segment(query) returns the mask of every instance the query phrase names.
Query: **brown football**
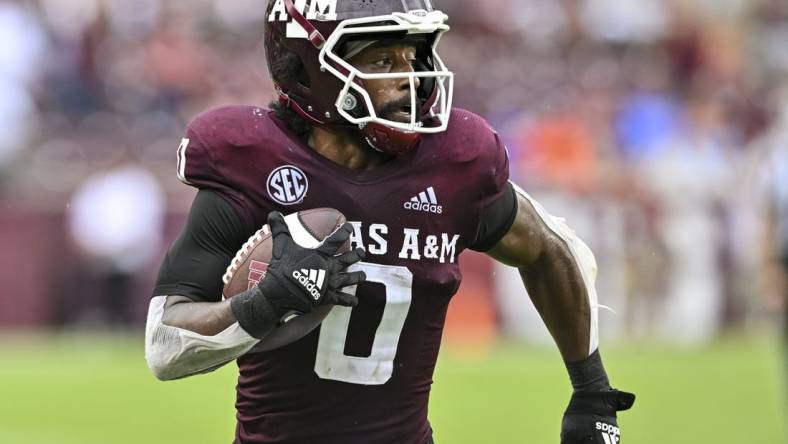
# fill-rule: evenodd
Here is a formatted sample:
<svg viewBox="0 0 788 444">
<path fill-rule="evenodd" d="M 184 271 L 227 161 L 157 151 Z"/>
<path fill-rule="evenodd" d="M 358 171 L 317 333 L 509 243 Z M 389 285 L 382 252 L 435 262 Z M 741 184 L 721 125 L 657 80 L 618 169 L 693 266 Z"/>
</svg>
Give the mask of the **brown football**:
<svg viewBox="0 0 788 444">
<path fill-rule="evenodd" d="M 271 259 L 273 241 L 269 227 L 265 225 L 244 244 L 228 267 L 223 279 L 224 284 L 223 295 L 226 299 L 252 288 L 264 277 Z M 346 222 L 345 216 L 337 210 L 328 208 L 317 208 L 287 215 L 285 219 L 293 239 L 298 244 L 307 248 L 315 248 L 327 237 Z M 309 314 L 294 318 L 276 329 L 262 340 L 253 350 L 258 351 L 272 350 L 286 345 L 300 339 L 316 328 L 330 312 L 333 306 L 319 306 Z M 339 252 L 349 251 L 349 242 L 340 248 Z"/>
</svg>

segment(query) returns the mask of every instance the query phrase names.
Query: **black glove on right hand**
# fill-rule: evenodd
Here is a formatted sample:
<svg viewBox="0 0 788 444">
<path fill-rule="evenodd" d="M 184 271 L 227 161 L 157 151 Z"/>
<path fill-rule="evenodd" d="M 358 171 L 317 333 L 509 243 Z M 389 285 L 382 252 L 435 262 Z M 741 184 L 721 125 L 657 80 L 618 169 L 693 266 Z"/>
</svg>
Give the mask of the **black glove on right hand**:
<svg viewBox="0 0 788 444">
<path fill-rule="evenodd" d="M 356 285 L 365 281 L 366 277 L 363 271 L 345 272 L 347 267 L 363 259 L 365 252 L 361 248 L 335 256 L 338 249 L 348 240 L 353 226 L 347 223 L 338 229 L 318 247 L 314 249 L 302 247 L 293 240 L 283 215 L 278 212 L 273 212 L 267 217 L 273 240 L 272 257 L 265 276 L 256 287 L 233 297 L 230 301 L 231 308 L 241 327 L 253 337 L 262 338 L 273 328 L 297 315 L 307 314 L 320 305 L 356 306 L 358 302 L 357 296 L 341 291 L 344 287 Z"/>
<path fill-rule="evenodd" d="M 363 259 L 365 252 L 361 248 L 336 256 L 336 252 L 348 239 L 353 230 L 351 224 L 346 223 L 331 235 L 316 249 L 304 248 L 294 242 L 284 218 L 280 212 L 271 212 L 268 217 L 268 224 L 272 232 L 273 242 L 272 259 L 265 276 L 259 284 L 262 294 L 283 314 L 289 311 L 294 311 L 303 314 L 311 312 L 314 307 L 325 304 L 348 306 L 356 306 L 358 301 L 356 296 L 340 291 L 344 287 L 355 285 L 365 281 L 366 277 L 363 271 L 348 273 L 343 271 L 349 266 Z"/>
</svg>

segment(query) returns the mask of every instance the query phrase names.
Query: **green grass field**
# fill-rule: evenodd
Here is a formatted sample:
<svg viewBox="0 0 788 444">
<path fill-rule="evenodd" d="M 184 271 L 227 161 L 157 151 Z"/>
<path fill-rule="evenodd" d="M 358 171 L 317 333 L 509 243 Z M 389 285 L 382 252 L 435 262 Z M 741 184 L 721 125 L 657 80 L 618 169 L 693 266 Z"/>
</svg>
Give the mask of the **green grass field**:
<svg viewBox="0 0 788 444">
<path fill-rule="evenodd" d="M 228 443 L 232 441 L 235 365 L 231 365 L 213 374 L 170 383 L 159 383 L 148 372 L 143 357 L 141 337 L 125 336 L 81 336 L 25 337 L 0 335 L 0 444 L 83 444 Z M 638 393 L 636 408 L 619 416 L 625 444 L 731 443 L 786 444 L 784 368 L 778 341 L 761 337 L 724 339 L 704 349 L 679 351 L 663 346 L 644 344 L 607 349 L 604 356 L 615 384 Z M 488 443 L 557 443 L 561 413 L 570 392 L 557 351 L 502 344 L 484 355 L 467 356 L 448 346 L 444 349 L 435 377 L 430 416 L 439 444 Z"/>
</svg>

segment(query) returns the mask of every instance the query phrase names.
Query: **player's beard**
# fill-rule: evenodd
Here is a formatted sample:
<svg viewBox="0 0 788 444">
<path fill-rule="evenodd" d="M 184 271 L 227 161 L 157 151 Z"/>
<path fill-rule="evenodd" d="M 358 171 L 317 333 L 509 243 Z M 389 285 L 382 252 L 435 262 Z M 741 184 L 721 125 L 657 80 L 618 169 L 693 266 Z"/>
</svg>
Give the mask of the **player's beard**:
<svg viewBox="0 0 788 444">
<path fill-rule="evenodd" d="M 409 123 L 411 120 L 411 97 L 409 93 L 401 99 L 389 102 L 383 105 L 378 112 L 379 116 L 384 119 L 398 122 Z M 420 100 L 417 100 L 417 107 L 420 107 Z"/>
</svg>

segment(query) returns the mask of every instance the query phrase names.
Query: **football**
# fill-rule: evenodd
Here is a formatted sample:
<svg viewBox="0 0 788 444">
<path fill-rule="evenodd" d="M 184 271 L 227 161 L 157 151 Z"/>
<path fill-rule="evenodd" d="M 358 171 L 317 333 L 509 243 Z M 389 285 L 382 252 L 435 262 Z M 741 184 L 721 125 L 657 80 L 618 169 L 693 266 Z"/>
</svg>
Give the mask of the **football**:
<svg viewBox="0 0 788 444">
<path fill-rule="evenodd" d="M 223 298 L 228 299 L 257 285 L 265 275 L 271 259 L 273 241 L 269 227 L 265 225 L 243 245 L 229 265 L 223 279 Z M 320 208 L 297 212 L 286 216 L 285 219 L 294 242 L 306 248 L 316 248 L 323 240 L 346 222 L 345 216 L 337 210 L 328 208 Z M 271 350 L 284 346 L 300 339 L 316 328 L 330 312 L 333 306 L 327 305 L 318 307 L 310 313 L 292 319 L 272 332 L 253 348 L 254 352 Z M 338 253 L 349 251 L 350 246 L 349 241 L 339 249 Z"/>
</svg>

